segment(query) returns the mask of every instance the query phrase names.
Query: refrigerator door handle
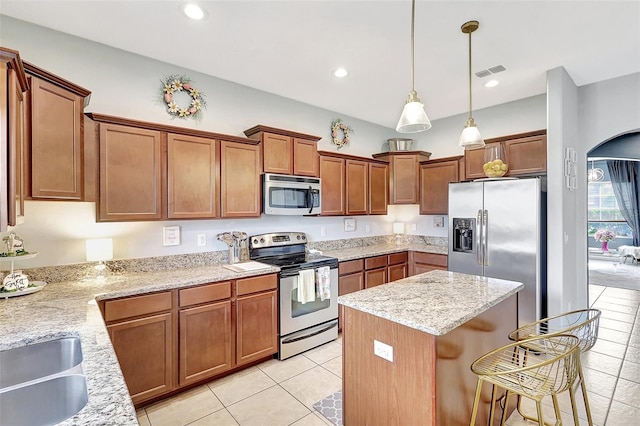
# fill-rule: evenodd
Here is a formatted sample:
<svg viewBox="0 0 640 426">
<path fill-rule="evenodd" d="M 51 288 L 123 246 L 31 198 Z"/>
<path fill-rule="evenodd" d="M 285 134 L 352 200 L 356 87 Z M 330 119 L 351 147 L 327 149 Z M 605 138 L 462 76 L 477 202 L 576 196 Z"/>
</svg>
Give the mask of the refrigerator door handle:
<svg viewBox="0 0 640 426">
<path fill-rule="evenodd" d="M 483 213 L 483 236 L 482 234 L 483 240 L 483 266 L 489 266 L 488 247 L 488 210 L 484 210 Z"/>
<path fill-rule="evenodd" d="M 483 266 L 483 247 L 482 242 L 483 234 L 482 229 L 483 231 L 482 221 L 483 217 L 482 210 L 478 210 L 477 218 L 476 223 L 476 231 L 475 229 L 476 234 L 475 241 L 477 257 L 477 261 L 478 265 Z"/>
</svg>

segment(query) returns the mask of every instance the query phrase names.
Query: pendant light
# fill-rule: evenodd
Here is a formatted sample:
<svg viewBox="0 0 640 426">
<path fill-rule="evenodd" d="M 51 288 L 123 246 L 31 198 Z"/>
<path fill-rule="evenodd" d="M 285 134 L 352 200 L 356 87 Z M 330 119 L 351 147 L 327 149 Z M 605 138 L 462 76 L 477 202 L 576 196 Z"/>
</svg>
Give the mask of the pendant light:
<svg viewBox="0 0 640 426">
<path fill-rule="evenodd" d="M 479 22 L 474 20 L 475 21 L 469 21 L 463 24 L 461 28 L 462 33 L 469 34 L 469 68 L 468 72 L 469 76 L 469 116 L 465 125 L 465 127 L 459 139 L 459 146 L 467 148 L 479 148 L 485 146 L 484 141 L 476 125 L 472 116 L 472 93 L 471 86 L 472 80 L 471 51 L 471 34 L 479 28 Z"/>
<path fill-rule="evenodd" d="M 411 36 L 411 91 L 400 118 L 396 127 L 396 131 L 400 133 L 415 133 L 427 130 L 431 128 L 431 124 L 424 109 L 424 105 L 420 101 L 415 90 L 414 83 L 414 38 L 415 4 L 415 0 L 412 0 Z"/>
</svg>

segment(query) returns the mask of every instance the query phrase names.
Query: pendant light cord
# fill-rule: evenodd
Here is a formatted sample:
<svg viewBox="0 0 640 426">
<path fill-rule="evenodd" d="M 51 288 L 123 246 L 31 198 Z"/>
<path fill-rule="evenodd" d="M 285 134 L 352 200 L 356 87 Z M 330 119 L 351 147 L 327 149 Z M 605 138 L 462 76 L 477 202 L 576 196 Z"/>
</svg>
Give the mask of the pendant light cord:
<svg viewBox="0 0 640 426">
<path fill-rule="evenodd" d="M 411 79 L 412 89 L 411 87 L 412 92 L 415 92 L 414 79 L 414 32 L 415 10 L 415 0 L 412 0 L 412 9 L 411 32 Z"/>
<path fill-rule="evenodd" d="M 472 66 L 471 64 L 472 58 L 471 37 L 472 31 L 469 31 L 469 50 L 468 54 L 469 54 L 468 58 L 469 58 L 468 62 L 469 70 L 468 72 L 469 76 L 469 119 L 472 119 Z"/>
</svg>

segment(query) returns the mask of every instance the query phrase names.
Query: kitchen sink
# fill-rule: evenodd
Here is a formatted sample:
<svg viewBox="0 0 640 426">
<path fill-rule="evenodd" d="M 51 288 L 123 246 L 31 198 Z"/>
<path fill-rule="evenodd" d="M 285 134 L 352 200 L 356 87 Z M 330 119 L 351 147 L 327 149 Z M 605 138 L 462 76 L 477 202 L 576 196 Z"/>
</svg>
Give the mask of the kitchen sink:
<svg viewBox="0 0 640 426">
<path fill-rule="evenodd" d="M 88 401 L 87 385 L 85 375 L 71 374 L 56 377 L 4 391 L 0 389 L 0 424 L 16 426 L 54 425 L 74 415 L 82 409 Z"/>
<path fill-rule="evenodd" d="M 82 365 L 83 357 L 79 337 L 69 337 L 18 347 L 0 352 L 0 393 L 3 389 L 61 373 L 82 373 Z"/>
</svg>

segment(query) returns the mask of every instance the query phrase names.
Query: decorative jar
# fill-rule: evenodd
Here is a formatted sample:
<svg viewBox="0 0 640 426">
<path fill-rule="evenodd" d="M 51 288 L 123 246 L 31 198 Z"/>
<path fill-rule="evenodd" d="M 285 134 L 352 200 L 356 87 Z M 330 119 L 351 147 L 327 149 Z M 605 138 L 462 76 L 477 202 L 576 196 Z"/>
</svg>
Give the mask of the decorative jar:
<svg viewBox="0 0 640 426">
<path fill-rule="evenodd" d="M 608 252 L 608 243 L 607 241 L 603 241 L 602 244 L 602 251 L 604 252 Z"/>
<path fill-rule="evenodd" d="M 483 171 L 488 178 L 499 178 L 505 175 L 508 170 L 508 165 L 506 152 L 502 144 L 498 143 L 498 144 L 485 145 Z"/>
</svg>

